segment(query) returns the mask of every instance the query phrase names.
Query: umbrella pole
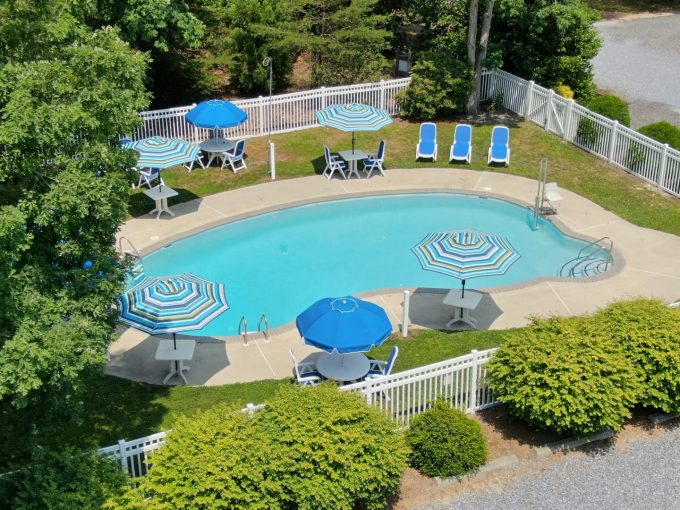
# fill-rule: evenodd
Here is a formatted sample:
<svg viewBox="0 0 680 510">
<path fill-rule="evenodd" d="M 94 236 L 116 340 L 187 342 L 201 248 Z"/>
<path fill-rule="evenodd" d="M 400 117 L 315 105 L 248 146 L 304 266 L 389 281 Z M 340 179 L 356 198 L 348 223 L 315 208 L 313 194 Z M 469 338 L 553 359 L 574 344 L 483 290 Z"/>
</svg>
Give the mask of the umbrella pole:
<svg viewBox="0 0 680 510">
<path fill-rule="evenodd" d="M 176 333 L 174 332 L 172 333 L 173 337 L 174 350 L 178 349 L 177 348 L 176 343 Z"/>
<path fill-rule="evenodd" d="M 354 154 L 355 150 L 355 133 L 353 130 L 352 135 L 352 154 Z"/>
<path fill-rule="evenodd" d="M 461 298 L 464 298 L 465 285 L 466 281 L 464 278 L 462 281 L 462 289 Z"/>
</svg>

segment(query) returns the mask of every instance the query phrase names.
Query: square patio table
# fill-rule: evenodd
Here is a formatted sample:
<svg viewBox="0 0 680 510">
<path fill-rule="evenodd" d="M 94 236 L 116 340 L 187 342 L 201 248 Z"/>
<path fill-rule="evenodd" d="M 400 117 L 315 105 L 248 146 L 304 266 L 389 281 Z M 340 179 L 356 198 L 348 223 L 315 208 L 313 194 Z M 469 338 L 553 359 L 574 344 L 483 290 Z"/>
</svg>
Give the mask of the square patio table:
<svg viewBox="0 0 680 510">
<path fill-rule="evenodd" d="M 350 150 L 342 151 L 338 153 L 341 158 L 345 161 L 349 163 L 349 173 L 347 174 L 347 178 L 351 177 L 352 174 L 355 174 L 359 179 L 360 177 L 357 167 L 357 161 L 367 159 L 368 155 L 364 151 L 357 149 L 353 150 L 355 151 Z"/>
<path fill-rule="evenodd" d="M 144 191 L 144 194 L 155 201 L 156 207 L 150 211 L 150 214 L 157 212 L 156 220 L 160 218 L 161 213 L 165 212 L 174 218 L 175 214 L 169 210 L 167 199 L 178 195 L 178 192 L 168 186 L 162 185 L 164 186 L 158 186 Z"/>
<path fill-rule="evenodd" d="M 165 385 L 169 379 L 175 375 L 177 375 L 183 379 L 185 384 L 189 384 L 183 372 L 190 370 L 190 367 L 184 366 L 184 360 L 192 360 L 196 342 L 193 340 L 181 340 L 175 344 L 175 340 L 161 339 L 157 348 L 155 358 L 158 360 L 166 360 L 170 362 L 170 371 L 163 381 Z"/>
<path fill-rule="evenodd" d="M 461 297 L 462 289 L 451 289 L 444 299 L 443 304 L 455 307 L 454 317 L 446 323 L 445 327 L 450 328 L 456 323 L 460 322 L 469 326 L 475 330 L 477 326 L 477 320 L 470 315 L 470 310 L 476 309 L 483 296 L 482 293 L 471 290 L 466 290 L 463 297 Z"/>
</svg>

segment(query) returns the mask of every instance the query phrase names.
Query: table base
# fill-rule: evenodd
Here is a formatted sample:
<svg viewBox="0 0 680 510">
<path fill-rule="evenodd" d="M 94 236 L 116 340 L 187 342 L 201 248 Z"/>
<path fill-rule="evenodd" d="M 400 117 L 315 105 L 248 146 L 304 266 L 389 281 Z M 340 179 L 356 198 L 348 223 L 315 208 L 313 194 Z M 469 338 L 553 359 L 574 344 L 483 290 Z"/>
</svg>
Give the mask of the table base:
<svg viewBox="0 0 680 510">
<path fill-rule="evenodd" d="M 173 217 L 176 215 L 171 211 L 169 209 L 166 197 L 161 199 L 155 200 L 156 206 L 153 210 L 150 211 L 150 214 L 157 212 L 156 220 L 160 218 L 161 213 L 165 212 L 166 213 Z"/>
<path fill-rule="evenodd" d="M 469 309 L 461 308 L 456 308 L 455 311 L 454 316 L 451 320 L 446 323 L 445 327 L 448 328 L 452 327 L 455 323 L 462 323 L 468 326 L 473 329 L 477 329 L 477 321 L 474 317 L 470 316 Z"/>
<path fill-rule="evenodd" d="M 183 380 L 185 384 L 189 384 L 183 372 L 188 372 L 190 369 L 190 367 L 184 365 L 183 360 L 170 360 L 170 370 L 167 376 L 163 379 L 163 384 L 166 384 L 169 379 L 176 375 L 177 375 Z"/>
</svg>

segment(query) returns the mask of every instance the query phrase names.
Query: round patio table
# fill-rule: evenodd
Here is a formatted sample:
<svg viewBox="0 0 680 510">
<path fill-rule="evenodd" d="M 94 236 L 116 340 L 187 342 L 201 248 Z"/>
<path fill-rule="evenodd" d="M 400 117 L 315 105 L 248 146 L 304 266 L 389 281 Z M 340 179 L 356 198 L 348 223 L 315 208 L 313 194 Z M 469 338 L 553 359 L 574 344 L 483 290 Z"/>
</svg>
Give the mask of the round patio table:
<svg viewBox="0 0 680 510">
<path fill-rule="evenodd" d="M 234 141 L 220 138 L 215 138 L 211 139 L 208 139 L 200 143 L 199 146 L 204 152 L 208 153 L 209 159 L 206 167 L 210 165 L 215 158 L 219 158 L 223 152 L 232 150 L 236 145 Z"/>
<path fill-rule="evenodd" d="M 369 371 L 370 363 L 368 358 L 363 353 L 350 353 L 346 354 L 330 353 L 324 353 L 319 356 L 316 366 L 319 373 L 326 378 L 338 381 L 352 381 L 364 377 Z"/>
</svg>

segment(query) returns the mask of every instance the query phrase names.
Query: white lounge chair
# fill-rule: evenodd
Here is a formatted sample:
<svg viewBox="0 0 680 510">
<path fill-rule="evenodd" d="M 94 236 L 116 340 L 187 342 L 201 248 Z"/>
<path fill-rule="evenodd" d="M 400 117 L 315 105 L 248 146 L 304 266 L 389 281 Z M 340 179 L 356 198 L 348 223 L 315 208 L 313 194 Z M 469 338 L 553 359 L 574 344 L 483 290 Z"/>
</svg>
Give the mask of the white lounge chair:
<svg viewBox="0 0 680 510">
<path fill-rule="evenodd" d="M 453 142 L 451 146 L 450 153 L 449 162 L 456 161 L 464 161 L 471 164 L 472 144 L 471 146 L 472 134 L 472 126 L 468 124 L 458 124 L 455 129 Z"/>
<path fill-rule="evenodd" d="M 503 163 L 506 167 L 509 166 L 510 158 L 509 140 L 510 136 L 509 129 L 505 126 L 494 126 L 491 138 L 491 144 L 488 153 L 488 164 L 495 163 Z"/>
<path fill-rule="evenodd" d="M 421 124 L 420 129 L 419 141 L 416 150 L 416 161 L 420 158 L 430 158 L 435 162 L 437 158 L 437 133 L 436 124 L 428 122 Z"/>
<path fill-rule="evenodd" d="M 346 167 L 345 163 L 341 160 L 336 155 L 332 155 L 330 149 L 327 145 L 324 145 L 324 150 L 326 166 L 322 174 L 329 180 L 332 178 L 333 174 L 337 171 L 342 175 L 343 179 L 347 178 L 345 173 Z"/>
<path fill-rule="evenodd" d="M 363 170 L 367 172 L 367 178 L 369 178 L 374 170 L 378 170 L 381 175 L 385 176 L 383 165 L 384 161 L 385 153 L 386 142 L 383 140 L 381 140 L 377 154 L 369 154 L 369 157 L 363 161 L 364 166 Z"/>
<path fill-rule="evenodd" d="M 247 168 L 244 157 L 245 155 L 245 140 L 243 139 L 237 141 L 233 149 L 222 153 L 223 162 L 221 168 L 222 170 L 228 164 L 234 173 L 237 173 L 241 170 Z"/>
<path fill-rule="evenodd" d="M 321 382 L 322 378 L 321 374 L 316 369 L 315 363 L 309 362 L 298 363 L 292 349 L 289 350 L 293 363 L 293 365 L 297 383 L 304 386 L 314 385 Z"/>
</svg>

